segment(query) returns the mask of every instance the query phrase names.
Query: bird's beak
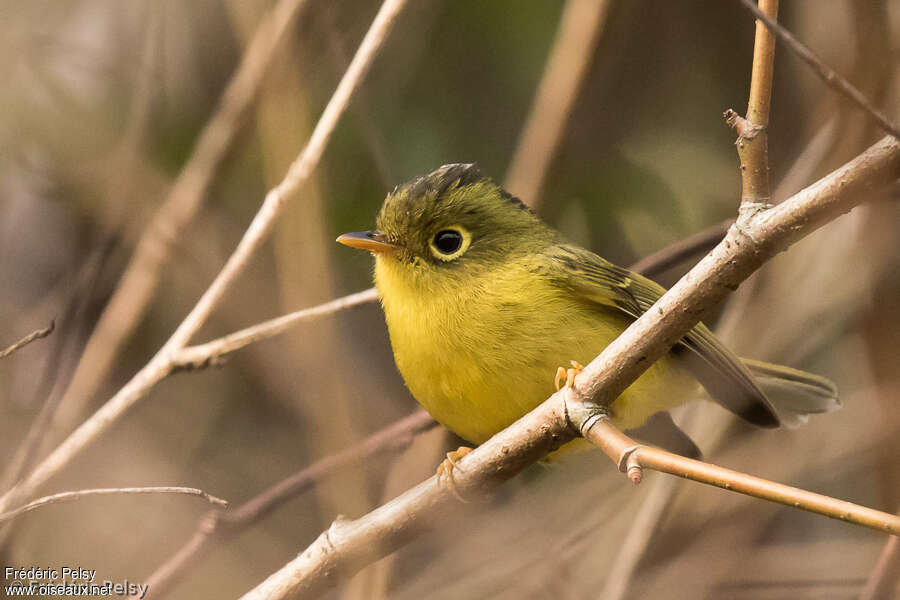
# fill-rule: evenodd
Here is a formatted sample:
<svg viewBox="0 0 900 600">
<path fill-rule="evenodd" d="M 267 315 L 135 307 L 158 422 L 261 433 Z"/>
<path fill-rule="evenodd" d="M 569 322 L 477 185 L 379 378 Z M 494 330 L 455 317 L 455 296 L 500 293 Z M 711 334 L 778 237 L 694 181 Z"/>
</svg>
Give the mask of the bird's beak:
<svg viewBox="0 0 900 600">
<path fill-rule="evenodd" d="M 374 231 L 367 231 L 363 232 L 358 232 L 346 233 L 339 236 L 336 241 L 342 244 L 355 248 L 369 251 L 373 253 L 391 253 L 397 250 L 398 246 L 389 242 L 386 235 L 380 232 Z"/>
</svg>

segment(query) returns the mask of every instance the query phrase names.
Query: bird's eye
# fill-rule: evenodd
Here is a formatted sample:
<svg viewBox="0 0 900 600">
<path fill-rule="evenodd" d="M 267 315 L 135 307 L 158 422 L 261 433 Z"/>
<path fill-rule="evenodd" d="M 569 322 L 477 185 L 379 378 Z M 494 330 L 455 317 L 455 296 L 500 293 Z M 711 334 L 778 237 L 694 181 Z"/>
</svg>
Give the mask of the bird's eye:
<svg viewBox="0 0 900 600">
<path fill-rule="evenodd" d="M 440 230 L 433 237 L 430 244 L 432 252 L 436 258 L 442 261 L 450 261 L 461 255 L 467 250 L 471 237 L 468 231 L 459 226 Z"/>
<path fill-rule="evenodd" d="M 463 238 L 461 233 L 455 230 L 442 230 L 435 235 L 434 240 L 434 245 L 437 250 L 444 254 L 452 254 L 458 250 L 462 245 Z"/>
</svg>

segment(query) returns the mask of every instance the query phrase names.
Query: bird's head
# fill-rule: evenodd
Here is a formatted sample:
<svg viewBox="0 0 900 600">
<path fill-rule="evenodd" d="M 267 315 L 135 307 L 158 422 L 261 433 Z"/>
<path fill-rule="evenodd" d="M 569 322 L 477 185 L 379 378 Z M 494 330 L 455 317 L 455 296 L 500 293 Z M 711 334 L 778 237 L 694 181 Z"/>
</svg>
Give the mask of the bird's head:
<svg viewBox="0 0 900 600">
<path fill-rule="evenodd" d="M 339 242 L 352 247 L 368 250 L 375 254 L 377 263 L 413 283 L 441 283 L 451 285 L 464 283 L 467 278 L 500 267 L 514 257 L 542 248 L 552 241 L 555 232 L 540 221 L 524 204 L 481 173 L 475 164 L 450 164 L 398 186 L 386 197 L 376 220 L 376 231 L 349 233 L 338 237 Z"/>
</svg>

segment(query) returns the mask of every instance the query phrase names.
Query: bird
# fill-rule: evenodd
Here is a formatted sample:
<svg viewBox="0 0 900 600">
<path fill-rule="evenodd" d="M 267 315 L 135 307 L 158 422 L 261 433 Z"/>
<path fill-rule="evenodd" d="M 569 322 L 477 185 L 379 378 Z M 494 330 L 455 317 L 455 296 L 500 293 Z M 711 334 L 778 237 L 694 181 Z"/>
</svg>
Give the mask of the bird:
<svg viewBox="0 0 900 600">
<path fill-rule="evenodd" d="M 337 242 L 373 253 L 375 284 L 384 314 L 396 365 L 413 397 L 439 422 L 470 443 L 480 444 L 543 402 L 559 385 L 559 365 L 588 363 L 666 291 L 650 279 L 616 265 L 571 242 L 473 164 L 447 164 L 395 187 L 386 197 L 377 216 L 374 230 L 342 234 Z M 640 432 L 670 441 L 681 454 L 696 455 L 700 452 L 666 412 L 697 397 L 705 395 L 752 425 L 767 428 L 803 423 L 809 414 L 830 412 L 840 407 L 836 386 L 829 379 L 786 366 L 738 357 L 700 322 L 607 407 L 611 423 L 622 430 Z M 470 449 L 464 446 L 448 456 L 450 467 Z M 561 455 L 585 442 L 577 439 L 551 455 Z"/>
</svg>

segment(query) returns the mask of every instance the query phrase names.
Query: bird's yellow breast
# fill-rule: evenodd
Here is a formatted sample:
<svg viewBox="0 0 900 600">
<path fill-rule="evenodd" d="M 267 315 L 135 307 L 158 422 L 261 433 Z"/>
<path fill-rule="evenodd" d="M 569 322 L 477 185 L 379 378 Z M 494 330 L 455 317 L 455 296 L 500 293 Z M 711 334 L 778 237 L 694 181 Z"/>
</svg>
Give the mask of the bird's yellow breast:
<svg viewBox="0 0 900 600">
<path fill-rule="evenodd" d="M 466 277 L 466 285 L 454 286 L 449 279 L 435 286 L 435 278 L 430 276 L 427 291 L 416 279 L 413 267 L 389 257 L 376 256 L 376 285 L 383 305 L 396 363 L 411 393 L 433 417 L 465 439 L 479 444 L 542 402 L 554 391 L 553 379 L 558 366 L 568 366 L 570 359 L 587 364 L 629 324 L 627 316 L 570 297 L 565 290 L 534 274 L 533 258 L 523 258 L 481 275 Z M 615 424 L 624 429 L 640 426 L 651 414 L 684 403 L 698 386 L 691 377 L 670 360 L 664 359 L 655 364 L 619 397 L 611 407 Z"/>
</svg>

